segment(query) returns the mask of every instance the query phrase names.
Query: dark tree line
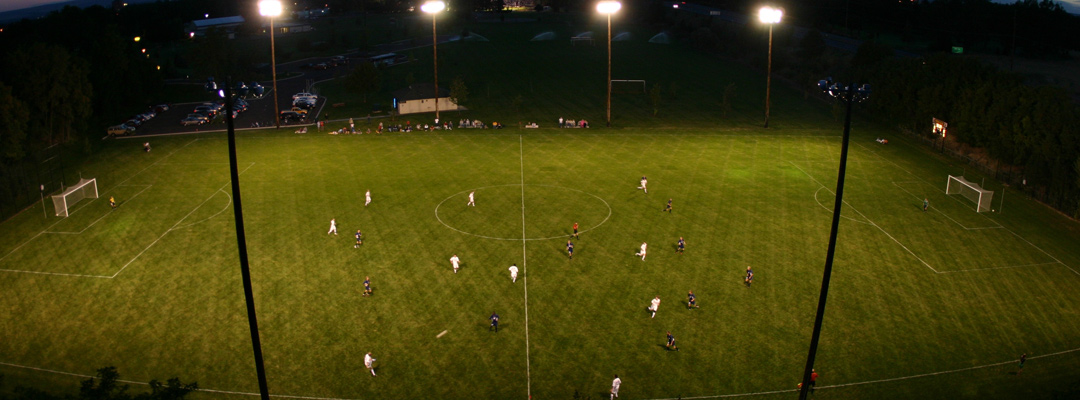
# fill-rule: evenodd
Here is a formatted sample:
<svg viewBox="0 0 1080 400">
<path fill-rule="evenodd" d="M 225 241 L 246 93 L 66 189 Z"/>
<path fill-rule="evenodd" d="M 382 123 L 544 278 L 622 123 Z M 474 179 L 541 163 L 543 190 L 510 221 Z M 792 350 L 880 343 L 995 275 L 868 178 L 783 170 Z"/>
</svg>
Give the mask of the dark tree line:
<svg viewBox="0 0 1080 400">
<path fill-rule="evenodd" d="M 129 393 L 130 386 L 120 381 L 120 376 L 115 367 L 107 367 L 97 370 L 96 378 L 91 378 L 81 381 L 77 394 L 71 395 L 62 395 L 33 388 L 21 387 L 14 387 L 12 400 L 182 400 L 191 392 L 198 390 L 197 383 L 185 384 L 177 378 L 170 379 L 164 383 L 156 380 L 151 380 L 148 384 L 150 392 L 134 394 Z"/>
</svg>

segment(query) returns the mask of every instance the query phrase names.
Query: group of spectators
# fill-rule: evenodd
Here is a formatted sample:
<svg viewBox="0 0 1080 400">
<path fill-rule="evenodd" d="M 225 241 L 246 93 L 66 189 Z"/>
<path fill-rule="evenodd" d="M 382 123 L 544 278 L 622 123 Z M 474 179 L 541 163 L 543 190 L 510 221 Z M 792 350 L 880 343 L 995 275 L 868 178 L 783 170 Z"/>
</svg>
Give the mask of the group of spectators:
<svg viewBox="0 0 1080 400">
<path fill-rule="evenodd" d="M 559 117 L 559 128 L 589 128 L 589 122 L 583 119 L 579 120 L 572 120 L 566 119 Z"/>
</svg>

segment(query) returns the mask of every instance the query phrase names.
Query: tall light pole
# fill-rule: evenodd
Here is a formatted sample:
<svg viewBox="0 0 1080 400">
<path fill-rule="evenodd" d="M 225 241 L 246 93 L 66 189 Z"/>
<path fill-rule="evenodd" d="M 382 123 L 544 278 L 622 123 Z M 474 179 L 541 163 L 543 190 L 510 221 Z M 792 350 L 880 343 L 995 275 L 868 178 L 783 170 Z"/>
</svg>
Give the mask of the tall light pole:
<svg viewBox="0 0 1080 400">
<path fill-rule="evenodd" d="M 433 37 L 434 80 L 435 94 L 435 121 L 437 126 L 439 119 L 439 100 L 438 77 L 437 54 L 437 40 L 436 15 L 440 12 L 445 9 L 446 4 L 442 1 L 427 1 L 421 6 L 421 10 L 432 15 Z"/>
<path fill-rule="evenodd" d="M 828 94 L 845 102 L 846 110 L 835 196 L 833 215 L 830 235 L 818 304 L 809 351 L 800 390 L 799 399 L 806 400 L 821 330 L 831 275 L 834 257 L 842 204 L 850 133 L 850 127 L 852 104 L 867 99 L 870 93 L 870 86 L 865 84 L 858 88 L 856 84 L 846 86 L 832 82 L 830 78 L 819 81 L 819 88 Z"/>
<path fill-rule="evenodd" d="M 770 108 L 771 76 L 771 66 L 773 34 L 773 25 L 780 22 L 783 12 L 781 9 L 774 8 L 765 6 L 759 10 L 759 18 L 762 23 L 768 24 L 769 28 L 768 60 L 767 65 L 767 81 L 765 105 L 765 120 L 764 127 L 768 128 L 769 124 Z"/>
<path fill-rule="evenodd" d="M 276 62 L 273 19 L 281 14 L 283 9 L 281 2 L 278 0 L 261 0 L 258 4 L 260 15 L 269 17 L 270 24 L 272 71 L 274 99 L 275 122 L 276 128 L 280 129 L 280 113 L 278 100 L 278 94 L 276 74 Z"/>
<path fill-rule="evenodd" d="M 606 126 L 611 127 L 611 104 L 612 82 L 612 49 L 611 45 L 612 41 L 611 32 L 611 15 L 621 9 L 621 3 L 617 1 L 602 1 L 597 4 L 597 12 L 607 15 L 607 52 L 608 56 L 607 81 L 606 120 Z"/>
</svg>

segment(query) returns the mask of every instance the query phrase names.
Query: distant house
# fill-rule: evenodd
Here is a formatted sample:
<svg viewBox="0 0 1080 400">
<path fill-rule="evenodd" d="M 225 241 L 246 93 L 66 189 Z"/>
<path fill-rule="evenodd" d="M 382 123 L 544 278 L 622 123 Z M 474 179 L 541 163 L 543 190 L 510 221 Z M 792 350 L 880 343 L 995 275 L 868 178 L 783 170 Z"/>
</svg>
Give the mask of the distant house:
<svg viewBox="0 0 1080 400">
<path fill-rule="evenodd" d="M 233 16 L 229 17 L 211 18 L 191 21 L 184 27 L 191 36 L 205 36 L 210 29 L 216 29 L 220 31 L 224 31 L 230 39 L 235 38 L 235 34 L 238 29 L 246 20 L 241 16 Z"/>
<path fill-rule="evenodd" d="M 313 31 L 314 29 L 311 25 L 305 22 L 299 22 L 283 21 L 279 19 L 275 19 L 273 23 L 275 32 L 275 34 L 284 34 L 306 32 Z M 268 21 L 264 21 L 261 27 L 260 32 L 265 34 L 269 32 L 269 28 L 270 26 Z"/>
<path fill-rule="evenodd" d="M 412 84 L 407 88 L 393 92 L 394 102 L 398 114 L 402 115 L 415 113 L 434 112 L 436 102 L 434 85 L 430 83 Z M 449 97 L 449 89 L 444 86 L 439 86 L 438 105 L 439 111 L 451 111 L 459 109 L 458 105 L 451 101 Z"/>
</svg>

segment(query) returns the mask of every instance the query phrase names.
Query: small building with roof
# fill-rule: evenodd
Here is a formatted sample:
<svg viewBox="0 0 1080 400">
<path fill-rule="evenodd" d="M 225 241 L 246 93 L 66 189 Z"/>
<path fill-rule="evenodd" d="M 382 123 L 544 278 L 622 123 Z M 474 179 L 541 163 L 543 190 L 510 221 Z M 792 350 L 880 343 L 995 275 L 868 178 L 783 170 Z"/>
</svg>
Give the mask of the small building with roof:
<svg viewBox="0 0 1080 400">
<path fill-rule="evenodd" d="M 411 85 L 407 88 L 393 92 L 394 102 L 395 108 L 398 114 L 402 115 L 415 113 L 434 112 L 436 103 L 435 90 L 434 84 L 430 83 L 419 83 Z M 437 102 L 439 111 L 454 111 L 459 109 L 458 105 L 450 100 L 450 93 L 448 88 L 441 86 L 438 88 L 438 92 Z"/>
<path fill-rule="evenodd" d="M 245 19 L 241 16 L 229 16 L 231 17 L 210 18 L 195 20 L 185 24 L 186 31 L 193 36 L 205 36 L 210 29 L 216 29 L 225 32 L 230 39 L 234 38 L 235 34 L 239 27 L 245 23 Z"/>
</svg>

